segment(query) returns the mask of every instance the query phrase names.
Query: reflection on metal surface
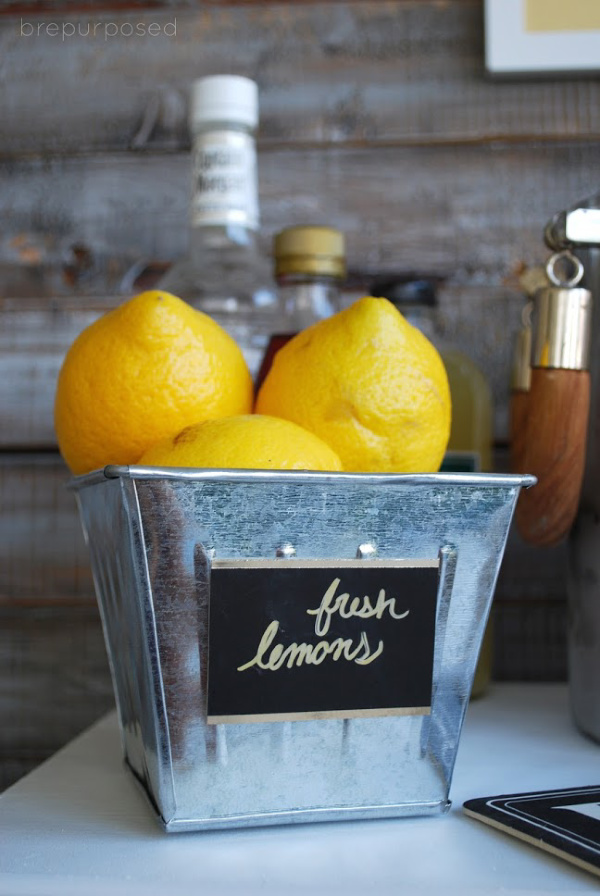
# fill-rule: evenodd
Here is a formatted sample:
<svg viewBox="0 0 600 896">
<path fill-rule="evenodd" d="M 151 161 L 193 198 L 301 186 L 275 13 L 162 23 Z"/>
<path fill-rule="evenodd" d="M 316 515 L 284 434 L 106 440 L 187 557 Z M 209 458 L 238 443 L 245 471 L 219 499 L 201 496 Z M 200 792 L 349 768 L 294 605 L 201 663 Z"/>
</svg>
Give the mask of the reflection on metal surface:
<svg viewBox="0 0 600 896">
<path fill-rule="evenodd" d="M 592 301 L 592 295 L 589 290 L 578 286 L 584 272 L 580 261 L 568 251 L 554 254 L 549 260 L 546 267 L 550 285 L 537 290 L 533 303 L 532 328 L 534 333 L 533 350 L 531 363 L 535 367 L 562 369 L 587 370 L 589 365 Z M 558 267 L 564 261 L 573 266 L 568 275 L 561 276 Z"/>
<path fill-rule="evenodd" d="M 455 757 L 478 654 L 519 489 L 534 483 L 533 477 L 486 474 L 385 475 L 239 471 L 201 471 L 113 467 L 73 481 L 88 543 L 114 683 L 126 762 L 142 785 L 166 831 L 193 830 L 311 821 L 432 814 L 446 812 Z M 296 559 L 354 560 L 359 553 L 368 563 L 375 545 L 378 560 L 441 558 L 437 604 L 431 715 L 218 725 L 207 725 L 207 654 L 210 567 L 213 559 L 285 559 L 285 545 L 293 547 Z"/>
</svg>

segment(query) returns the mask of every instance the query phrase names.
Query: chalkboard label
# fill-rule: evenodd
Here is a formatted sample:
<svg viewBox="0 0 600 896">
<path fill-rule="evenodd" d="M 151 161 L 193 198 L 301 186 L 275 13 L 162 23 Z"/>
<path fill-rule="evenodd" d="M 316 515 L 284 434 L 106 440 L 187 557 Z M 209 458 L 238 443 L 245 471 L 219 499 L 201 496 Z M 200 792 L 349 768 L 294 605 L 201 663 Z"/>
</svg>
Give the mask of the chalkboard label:
<svg viewBox="0 0 600 896">
<path fill-rule="evenodd" d="M 418 714 L 430 713 L 439 559 L 431 560 L 280 561 L 238 560 L 213 562 L 210 574 L 210 595 L 207 723 L 211 724 Z"/>
</svg>

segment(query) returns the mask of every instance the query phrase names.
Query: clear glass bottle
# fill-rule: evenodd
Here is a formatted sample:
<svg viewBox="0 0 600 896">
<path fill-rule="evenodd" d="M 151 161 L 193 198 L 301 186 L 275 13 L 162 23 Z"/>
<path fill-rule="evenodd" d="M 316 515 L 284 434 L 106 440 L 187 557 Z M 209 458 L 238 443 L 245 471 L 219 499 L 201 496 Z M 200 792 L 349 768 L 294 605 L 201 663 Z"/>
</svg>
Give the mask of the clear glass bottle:
<svg viewBox="0 0 600 896">
<path fill-rule="evenodd" d="M 491 391 L 486 377 L 477 365 L 463 352 L 446 342 L 440 335 L 437 319 L 437 299 L 434 285 L 428 280 L 409 281 L 386 281 L 376 282 L 371 286 L 372 294 L 386 297 L 395 304 L 409 322 L 423 332 L 438 349 L 446 367 L 452 399 L 452 425 L 447 451 L 440 470 L 448 472 L 490 472 L 493 468 L 493 407 Z"/>
<path fill-rule="evenodd" d="M 296 333 L 317 321 L 328 317 L 341 309 L 341 287 L 346 273 L 345 260 L 345 241 L 343 233 L 333 228 L 318 226 L 299 226 L 287 228 L 275 235 L 274 242 L 274 273 L 278 288 L 279 301 L 284 317 L 284 329 L 272 333 L 256 379 L 256 389 L 260 387 L 279 348 Z"/>
<path fill-rule="evenodd" d="M 192 188 L 188 253 L 173 265 L 159 283 L 159 287 L 178 296 L 214 318 L 236 339 L 245 356 L 251 371 L 254 375 L 263 356 L 269 335 L 279 324 L 279 306 L 269 260 L 261 258 L 257 244 L 259 215 L 257 165 L 255 133 L 258 122 L 258 90 L 255 82 L 245 77 L 230 75 L 217 75 L 199 79 L 192 84 L 189 120 L 192 137 Z"/>
<path fill-rule="evenodd" d="M 438 349 L 447 371 L 452 401 L 452 420 L 450 438 L 441 469 L 446 472 L 490 472 L 493 468 L 493 404 L 491 390 L 485 376 L 476 364 L 463 352 L 448 344 L 440 337 L 436 321 L 436 309 L 437 301 L 434 287 L 428 280 L 419 281 L 376 283 L 371 287 L 374 295 L 382 295 L 394 303 L 410 323 L 422 331 Z M 472 697 L 480 696 L 485 692 L 491 679 L 493 656 L 493 625 L 490 620 L 485 633 L 472 689 Z"/>
</svg>

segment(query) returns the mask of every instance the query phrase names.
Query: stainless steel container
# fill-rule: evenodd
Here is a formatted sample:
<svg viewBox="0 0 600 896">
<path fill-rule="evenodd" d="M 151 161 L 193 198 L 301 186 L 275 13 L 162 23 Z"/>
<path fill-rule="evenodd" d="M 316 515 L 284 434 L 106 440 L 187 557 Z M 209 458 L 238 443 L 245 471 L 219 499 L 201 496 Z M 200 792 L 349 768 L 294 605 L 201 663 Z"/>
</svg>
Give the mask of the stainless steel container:
<svg viewBox="0 0 600 896">
<path fill-rule="evenodd" d="M 160 469 L 114 466 L 73 480 L 90 555 L 114 685 L 126 764 L 143 787 L 163 827 L 169 832 L 275 824 L 444 813 L 449 807 L 449 791 L 460 734 L 482 638 L 519 489 L 535 482 L 532 476 L 481 474 L 403 475 Z M 438 570 L 434 595 L 430 706 L 389 714 L 385 711 L 308 715 L 299 720 L 212 723 L 206 708 L 211 577 L 221 561 L 242 567 L 251 560 L 285 564 L 293 561 L 322 562 L 331 566 L 435 562 Z"/>
</svg>

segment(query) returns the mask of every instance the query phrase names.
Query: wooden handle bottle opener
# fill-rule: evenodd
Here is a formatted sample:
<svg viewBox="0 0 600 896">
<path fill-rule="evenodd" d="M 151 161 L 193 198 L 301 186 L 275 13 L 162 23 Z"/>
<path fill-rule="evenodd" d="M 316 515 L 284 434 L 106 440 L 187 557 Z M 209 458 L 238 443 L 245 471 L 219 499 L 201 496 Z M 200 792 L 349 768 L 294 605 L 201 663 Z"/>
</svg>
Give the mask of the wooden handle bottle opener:
<svg viewBox="0 0 600 896">
<path fill-rule="evenodd" d="M 567 535 L 577 512 L 584 471 L 590 392 L 589 359 L 591 317 L 591 292 L 577 286 L 583 275 L 583 267 L 580 261 L 568 251 L 555 253 L 548 261 L 546 269 L 550 285 L 539 290 L 534 296 L 532 319 L 532 354 L 530 386 L 520 412 L 525 419 L 519 426 L 524 440 L 516 445 L 515 458 L 516 472 L 529 472 L 537 477 L 538 485 L 521 493 L 516 510 L 517 529 L 528 543 L 542 546 L 556 544 Z M 559 277 L 558 265 L 568 263 L 573 271 L 571 277 Z"/>
</svg>

